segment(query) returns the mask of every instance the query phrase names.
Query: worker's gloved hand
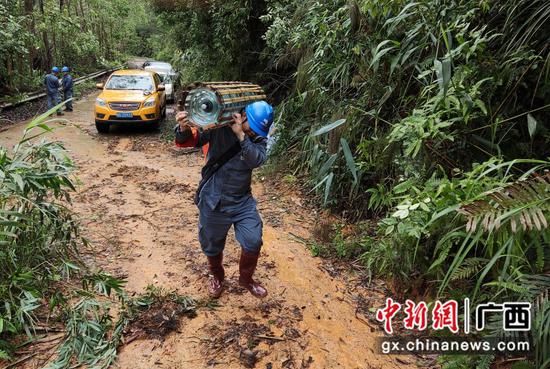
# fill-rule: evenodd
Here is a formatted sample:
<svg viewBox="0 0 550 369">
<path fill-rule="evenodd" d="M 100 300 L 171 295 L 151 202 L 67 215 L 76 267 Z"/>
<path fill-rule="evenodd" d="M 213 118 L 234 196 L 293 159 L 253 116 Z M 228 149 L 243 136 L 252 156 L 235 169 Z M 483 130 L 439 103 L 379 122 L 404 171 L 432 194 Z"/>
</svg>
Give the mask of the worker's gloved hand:
<svg viewBox="0 0 550 369">
<path fill-rule="evenodd" d="M 188 113 L 185 111 L 180 111 L 182 112 L 178 112 L 176 116 L 176 119 L 180 127 L 180 131 L 182 132 L 190 128 L 188 118 Z"/>
<path fill-rule="evenodd" d="M 178 122 L 181 128 L 184 129 L 189 127 L 189 121 L 187 118 L 187 112 L 185 111 L 181 111 L 177 114 L 176 115 L 176 119 Z"/>
<path fill-rule="evenodd" d="M 244 120 L 241 114 L 237 113 L 236 113 L 234 114 L 233 115 L 233 123 L 231 124 L 231 128 L 237 137 L 239 141 L 243 141 L 245 138 L 245 133 L 243 130 L 243 122 Z"/>
<path fill-rule="evenodd" d="M 175 140 L 177 144 L 185 144 L 193 134 L 192 133 L 187 116 L 187 111 L 183 111 L 176 114 L 176 119 L 178 123 L 174 128 Z"/>
</svg>

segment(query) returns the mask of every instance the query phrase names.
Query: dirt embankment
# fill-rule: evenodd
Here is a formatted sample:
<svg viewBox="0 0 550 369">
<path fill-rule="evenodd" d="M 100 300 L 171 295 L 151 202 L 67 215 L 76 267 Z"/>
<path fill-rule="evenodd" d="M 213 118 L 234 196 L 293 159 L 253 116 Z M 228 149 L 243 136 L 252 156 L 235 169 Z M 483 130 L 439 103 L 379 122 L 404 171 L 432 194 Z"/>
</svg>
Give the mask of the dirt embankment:
<svg viewBox="0 0 550 369">
<path fill-rule="evenodd" d="M 300 198 L 279 192 L 258 179 L 253 188 L 264 223 L 264 246 L 256 277 L 266 285 L 270 295 L 264 300 L 255 299 L 237 285 L 239 248 L 231 232 L 228 238 L 224 262 L 228 275 L 227 287 L 216 309 L 201 308 L 194 319 L 182 319 L 177 330 L 162 338 L 154 337 L 134 340 L 120 349 L 118 366 L 126 369 L 149 368 L 239 368 L 243 367 L 270 368 L 416 368 L 415 359 L 406 356 L 394 357 L 381 355 L 376 352 L 375 338 L 383 334 L 363 318 L 369 307 L 378 306 L 383 296 L 381 292 L 358 288 L 352 277 L 339 275 L 310 254 L 299 239 L 309 237 L 311 229 L 318 219 L 315 214 L 300 205 Z M 92 242 L 95 251 L 88 258 L 89 262 L 127 280 L 129 293 L 141 293 L 149 284 L 199 298 L 206 298 L 206 264 L 197 240 L 197 211 L 192 200 L 203 160 L 198 153 L 183 154 L 161 140 L 159 134 L 143 129 L 117 129 L 107 136 L 98 136 L 93 123 L 94 94 L 76 104 L 74 113 L 66 115 L 68 122 L 60 126 L 50 137 L 64 141 L 79 167 L 78 175 L 82 183 L 74 197 L 74 209 L 80 214 L 86 235 Z M 13 143 L 20 135 L 23 125 L 17 125 L 2 133 L 1 144 Z M 38 356 L 31 364 L 38 367 L 41 363 Z"/>
</svg>

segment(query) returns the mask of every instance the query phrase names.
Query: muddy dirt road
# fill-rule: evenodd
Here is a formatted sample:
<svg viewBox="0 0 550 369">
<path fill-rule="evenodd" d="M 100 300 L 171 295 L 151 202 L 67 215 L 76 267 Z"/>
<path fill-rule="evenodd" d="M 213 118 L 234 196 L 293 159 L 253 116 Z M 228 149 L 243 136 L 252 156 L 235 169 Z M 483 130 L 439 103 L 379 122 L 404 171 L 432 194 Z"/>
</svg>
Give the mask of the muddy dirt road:
<svg viewBox="0 0 550 369">
<path fill-rule="evenodd" d="M 225 262 L 228 278 L 227 287 L 216 310 L 200 309 L 195 319 L 182 319 L 180 328 L 163 339 L 137 339 L 121 348 L 117 365 L 123 369 L 154 368 L 242 368 L 250 358 L 242 357 L 254 352 L 255 368 L 416 368 L 414 359 L 406 356 L 393 357 L 377 354 L 374 339 L 381 334 L 377 327 L 371 326 L 356 317 L 357 297 L 369 300 L 374 293 L 350 287 L 342 276 L 331 276 L 295 236 L 308 238 L 310 229 L 318 219 L 308 210 L 301 207 L 299 198 L 291 195 L 268 191 L 266 183 L 258 179 L 253 187 L 264 222 L 264 246 L 256 277 L 264 283 L 269 291 L 267 299 L 258 300 L 237 286 L 237 263 L 239 248 L 231 233 L 227 244 Z M 93 106 L 95 98 L 93 94 L 75 104 L 75 112 L 66 115 L 68 122 L 60 125 L 48 138 L 64 141 L 71 156 L 79 167 L 78 174 L 81 184 L 74 198 L 74 208 L 81 216 L 86 235 L 94 245 L 95 259 L 90 262 L 128 280 L 127 287 L 130 292 L 141 293 L 149 284 L 199 298 L 206 298 L 206 264 L 197 240 L 197 211 L 192 200 L 203 161 L 198 153 L 182 154 L 160 138 L 160 134 L 143 129 L 116 129 L 109 135 L 98 135 L 93 124 Z M 18 124 L 0 133 L 0 144 L 9 145 L 20 137 L 24 124 Z"/>
</svg>

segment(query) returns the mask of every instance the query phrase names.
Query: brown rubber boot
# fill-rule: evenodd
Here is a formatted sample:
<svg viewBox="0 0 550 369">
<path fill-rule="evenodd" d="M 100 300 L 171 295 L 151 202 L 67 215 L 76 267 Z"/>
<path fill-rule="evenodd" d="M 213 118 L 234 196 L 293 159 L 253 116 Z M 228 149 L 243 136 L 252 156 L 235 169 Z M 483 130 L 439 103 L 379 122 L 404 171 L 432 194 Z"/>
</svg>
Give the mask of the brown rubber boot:
<svg viewBox="0 0 550 369">
<path fill-rule="evenodd" d="M 239 268 L 240 270 L 239 284 L 244 287 L 254 296 L 258 298 L 264 298 L 267 294 L 267 290 L 262 286 L 253 280 L 252 276 L 256 268 L 259 255 L 259 253 L 252 253 L 248 252 L 243 249 L 241 253 Z"/>
<path fill-rule="evenodd" d="M 223 284 L 225 275 L 224 270 L 222 263 L 223 259 L 223 252 L 218 255 L 213 257 L 208 256 L 209 269 L 211 274 L 211 277 L 209 281 L 209 293 L 212 298 L 219 298 L 223 290 Z"/>
</svg>

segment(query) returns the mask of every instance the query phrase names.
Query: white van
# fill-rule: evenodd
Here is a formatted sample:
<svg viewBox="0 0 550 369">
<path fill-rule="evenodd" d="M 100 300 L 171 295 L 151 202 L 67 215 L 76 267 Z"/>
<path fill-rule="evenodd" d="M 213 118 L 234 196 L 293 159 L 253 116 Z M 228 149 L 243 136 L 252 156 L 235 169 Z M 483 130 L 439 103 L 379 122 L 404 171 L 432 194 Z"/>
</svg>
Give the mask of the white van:
<svg viewBox="0 0 550 369">
<path fill-rule="evenodd" d="M 157 73 L 161 77 L 163 85 L 165 86 L 165 91 L 167 100 L 171 102 L 175 101 L 175 80 L 177 76 L 176 72 L 169 63 L 159 62 L 148 62 L 143 69 L 152 71 Z"/>
</svg>

